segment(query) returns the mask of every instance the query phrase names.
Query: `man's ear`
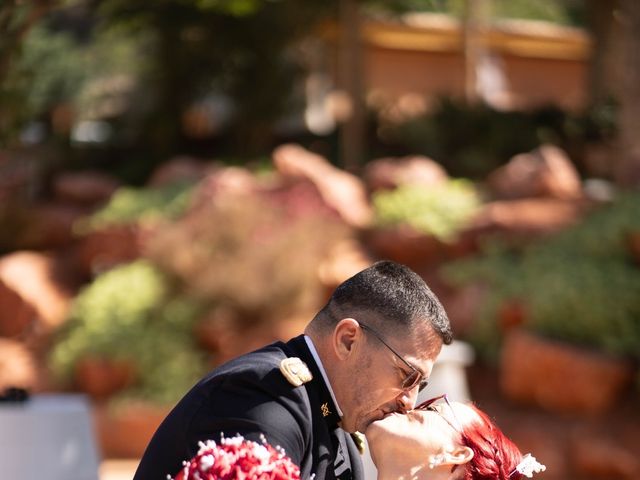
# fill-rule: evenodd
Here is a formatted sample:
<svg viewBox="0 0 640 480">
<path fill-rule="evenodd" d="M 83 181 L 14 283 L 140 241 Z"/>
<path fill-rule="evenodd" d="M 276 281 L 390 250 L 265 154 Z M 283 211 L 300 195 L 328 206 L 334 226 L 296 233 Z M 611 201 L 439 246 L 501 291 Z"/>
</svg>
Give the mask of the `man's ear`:
<svg viewBox="0 0 640 480">
<path fill-rule="evenodd" d="M 343 360 L 349 357 L 353 352 L 357 339 L 361 337 L 362 332 L 357 321 L 352 318 L 346 318 L 339 321 L 334 328 L 333 333 L 333 347 L 336 355 Z"/>
<path fill-rule="evenodd" d="M 451 451 L 445 452 L 445 461 L 444 463 L 448 464 L 459 465 L 467 463 L 473 458 L 474 454 L 473 450 L 466 446 L 459 446 Z"/>
</svg>

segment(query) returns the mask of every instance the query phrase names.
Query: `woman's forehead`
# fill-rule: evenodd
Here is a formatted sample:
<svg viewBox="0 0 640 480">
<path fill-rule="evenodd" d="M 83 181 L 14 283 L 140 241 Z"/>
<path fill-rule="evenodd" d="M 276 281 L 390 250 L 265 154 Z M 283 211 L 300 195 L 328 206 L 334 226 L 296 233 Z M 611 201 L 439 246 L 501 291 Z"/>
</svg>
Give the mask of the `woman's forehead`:
<svg viewBox="0 0 640 480">
<path fill-rule="evenodd" d="M 463 427 L 473 422 L 477 422 L 481 419 L 474 409 L 468 404 L 455 401 L 448 404 L 442 400 L 433 405 L 439 414 L 445 417 L 450 421 L 454 421 Z"/>
</svg>

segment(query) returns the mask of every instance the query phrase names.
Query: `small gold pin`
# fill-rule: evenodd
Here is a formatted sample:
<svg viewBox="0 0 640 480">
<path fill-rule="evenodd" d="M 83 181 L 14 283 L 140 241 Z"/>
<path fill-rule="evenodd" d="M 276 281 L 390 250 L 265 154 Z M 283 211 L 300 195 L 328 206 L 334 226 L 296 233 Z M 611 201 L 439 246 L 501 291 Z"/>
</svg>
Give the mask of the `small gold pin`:
<svg viewBox="0 0 640 480">
<path fill-rule="evenodd" d="M 365 442 L 365 438 L 363 434 L 359 432 L 355 432 L 350 434 L 358 450 L 361 455 L 364 454 L 365 450 L 366 443 Z"/>
<path fill-rule="evenodd" d="M 287 380 L 288 382 L 297 387 L 309 382 L 313 377 L 306 364 L 298 357 L 290 357 L 282 360 L 280 364 L 280 371 Z"/>
<path fill-rule="evenodd" d="M 330 415 L 331 413 L 327 402 L 326 402 L 321 405 L 321 410 L 323 417 L 326 417 Z"/>
</svg>

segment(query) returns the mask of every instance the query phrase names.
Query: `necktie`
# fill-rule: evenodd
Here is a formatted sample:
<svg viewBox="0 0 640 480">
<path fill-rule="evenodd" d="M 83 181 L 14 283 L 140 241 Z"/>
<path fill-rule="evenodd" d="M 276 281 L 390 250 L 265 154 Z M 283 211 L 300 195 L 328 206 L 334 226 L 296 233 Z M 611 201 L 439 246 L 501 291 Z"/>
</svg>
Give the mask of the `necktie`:
<svg viewBox="0 0 640 480">
<path fill-rule="evenodd" d="M 334 464 L 334 472 L 336 479 L 343 480 L 350 480 L 352 476 L 350 460 L 343 430 L 337 427 L 332 434 L 332 439 L 336 453 Z"/>
</svg>

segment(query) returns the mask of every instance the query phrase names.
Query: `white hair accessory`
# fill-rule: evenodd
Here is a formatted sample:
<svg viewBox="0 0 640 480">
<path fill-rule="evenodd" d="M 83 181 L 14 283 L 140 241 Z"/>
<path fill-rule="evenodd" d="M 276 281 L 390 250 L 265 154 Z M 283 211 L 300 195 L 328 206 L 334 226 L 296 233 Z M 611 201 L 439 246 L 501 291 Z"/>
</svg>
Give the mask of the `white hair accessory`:
<svg viewBox="0 0 640 480">
<path fill-rule="evenodd" d="M 528 453 L 527 453 L 513 471 L 510 476 L 517 471 L 528 478 L 532 478 L 534 473 L 538 473 L 546 470 L 546 466 L 538 462 L 535 457 Z"/>
</svg>

